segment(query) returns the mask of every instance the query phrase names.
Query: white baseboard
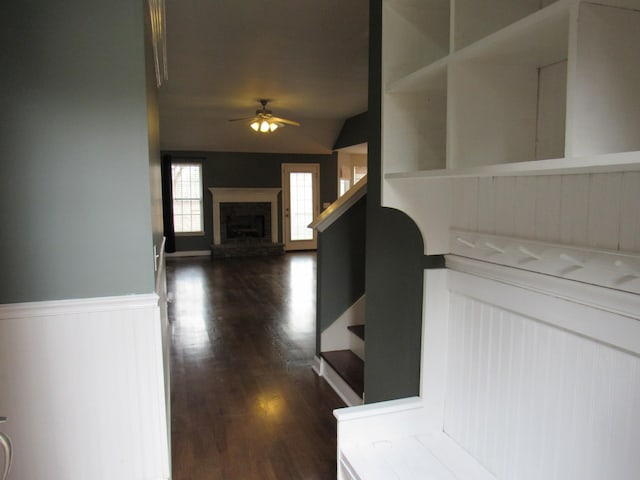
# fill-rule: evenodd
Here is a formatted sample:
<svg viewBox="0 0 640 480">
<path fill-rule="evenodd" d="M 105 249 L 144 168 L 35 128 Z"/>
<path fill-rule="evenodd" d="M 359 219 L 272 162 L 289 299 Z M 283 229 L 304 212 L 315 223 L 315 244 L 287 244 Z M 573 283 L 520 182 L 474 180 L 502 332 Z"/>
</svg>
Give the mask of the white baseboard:
<svg viewBox="0 0 640 480">
<path fill-rule="evenodd" d="M 321 370 L 322 368 L 322 359 L 318 356 L 314 356 L 312 368 L 314 371 L 318 376 L 322 376 Z"/>
<path fill-rule="evenodd" d="M 166 257 L 170 258 L 179 257 L 187 257 L 206 256 L 210 256 L 211 254 L 210 250 L 200 250 L 196 251 L 179 251 L 171 253 L 166 253 Z"/>
<path fill-rule="evenodd" d="M 319 375 L 322 376 L 344 402 L 348 406 L 355 406 L 363 404 L 363 399 L 361 399 L 330 365 L 322 359 L 320 359 L 320 371 Z"/>
</svg>

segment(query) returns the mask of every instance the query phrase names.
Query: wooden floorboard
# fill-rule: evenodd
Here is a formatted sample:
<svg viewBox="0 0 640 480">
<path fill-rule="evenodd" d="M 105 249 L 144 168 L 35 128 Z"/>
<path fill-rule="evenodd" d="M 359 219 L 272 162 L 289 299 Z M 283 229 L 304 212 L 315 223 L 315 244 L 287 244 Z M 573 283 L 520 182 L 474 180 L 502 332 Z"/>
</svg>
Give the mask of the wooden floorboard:
<svg viewBox="0 0 640 480">
<path fill-rule="evenodd" d="M 322 378 L 317 377 L 311 368 L 315 350 L 315 254 L 306 252 L 273 257 L 233 258 L 212 260 L 206 257 L 170 259 L 167 266 L 168 289 L 173 298 L 169 308 L 171 348 L 172 421 L 172 467 L 174 480 L 336 479 L 336 424 L 331 410 L 345 405 Z"/>
</svg>

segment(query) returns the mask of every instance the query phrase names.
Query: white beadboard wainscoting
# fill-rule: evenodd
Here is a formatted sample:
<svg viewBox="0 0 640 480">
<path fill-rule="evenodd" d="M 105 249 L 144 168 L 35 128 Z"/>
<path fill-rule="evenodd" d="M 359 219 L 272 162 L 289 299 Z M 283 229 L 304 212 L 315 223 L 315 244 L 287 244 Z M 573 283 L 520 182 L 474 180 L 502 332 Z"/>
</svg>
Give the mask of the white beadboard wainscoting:
<svg viewBox="0 0 640 480">
<path fill-rule="evenodd" d="M 572 291 L 556 287 L 556 294 L 544 294 L 513 285 L 508 278 L 498 281 L 480 276 L 453 271 L 449 272 L 450 306 L 448 337 L 448 383 L 444 431 L 499 479 L 537 480 L 572 479 L 589 480 L 614 479 L 637 479 L 640 471 L 640 459 L 635 450 L 640 441 L 640 303 L 638 296 L 593 286 L 614 295 L 627 295 L 635 307 L 629 316 L 609 311 L 603 303 L 597 309 L 581 298 L 571 301 Z M 488 265 L 484 267 L 491 277 L 499 278 L 500 270 L 509 268 Z M 523 272 L 537 282 L 544 284 L 547 276 Z M 465 268 L 463 259 L 455 267 Z M 571 281 L 559 280 L 575 288 Z"/>
<path fill-rule="evenodd" d="M 459 230 L 472 231 L 569 245 L 630 252 L 640 252 L 640 172 L 606 173 L 510 177 L 458 178 L 453 181 L 451 228 Z"/>
<path fill-rule="evenodd" d="M 169 479 L 168 418 L 166 414 L 161 313 L 156 294 L 101 298 L 0 305 L 0 412 L 10 420 L 2 428 L 12 439 L 14 446 L 14 461 L 11 480 L 64 480 L 77 479 L 90 480 Z"/>
<path fill-rule="evenodd" d="M 420 396 L 336 410 L 338 437 L 338 479 L 432 478 L 442 480 L 466 479 L 529 480 L 638 480 L 640 457 L 636 452 L 640 437 L 640 296 L 633 293 L 448 254 L 445 269 L 425 271 Z"/>
</svg>

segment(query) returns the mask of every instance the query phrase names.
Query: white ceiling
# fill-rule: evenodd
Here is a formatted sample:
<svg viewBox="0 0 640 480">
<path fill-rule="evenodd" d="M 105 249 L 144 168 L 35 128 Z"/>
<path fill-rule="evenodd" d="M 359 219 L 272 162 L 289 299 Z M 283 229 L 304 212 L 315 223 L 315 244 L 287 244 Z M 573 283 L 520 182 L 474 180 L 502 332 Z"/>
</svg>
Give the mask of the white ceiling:
<svg viewBox="0 0 640 480">
<path fill-rule="evenodd" d="M 192 150 L 289 153 L 329 153 L 346 118 L 367 111 L 368 44 L 368 0 L 166 0 L 167 48 L 169 77 L 159 89 L 161 147 L 165 150 Z M 231 118 L 252 116 L 259 106 L 259 98 L 271 99 L 269 106 L 274 115 L 301 122 L 301 127 L 288 126 L 268 135 L 255 133 L 244 122 L 227 122 Z"/>
</svg>

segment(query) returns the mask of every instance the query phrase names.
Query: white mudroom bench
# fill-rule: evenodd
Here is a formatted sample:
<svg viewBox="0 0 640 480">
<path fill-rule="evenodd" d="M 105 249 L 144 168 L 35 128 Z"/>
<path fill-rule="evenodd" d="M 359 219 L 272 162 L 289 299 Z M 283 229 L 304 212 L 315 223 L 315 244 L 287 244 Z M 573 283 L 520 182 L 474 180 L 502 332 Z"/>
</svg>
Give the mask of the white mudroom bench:
<svg viewBox="0 0 640 480">
<path fill-rule="evenodd" d="M 335 410 L 338 426 L 338 479 L 516 480 L 599 480 L 607 478 L 630 480 L 640 478 L 640 457 L 634 453 L 640 439 L 640 301 L 637 292 L 615 289 L 456 255 L 448 255 L 446 269 L 425 270 L 420 396 Z M 605 253 L 595 256 L 597 262 L 620 260 Z M 613 283 L 612 277 L 601 284 Z M 619 275 L 614 267 L 609 273 Z"/>
</svg>

